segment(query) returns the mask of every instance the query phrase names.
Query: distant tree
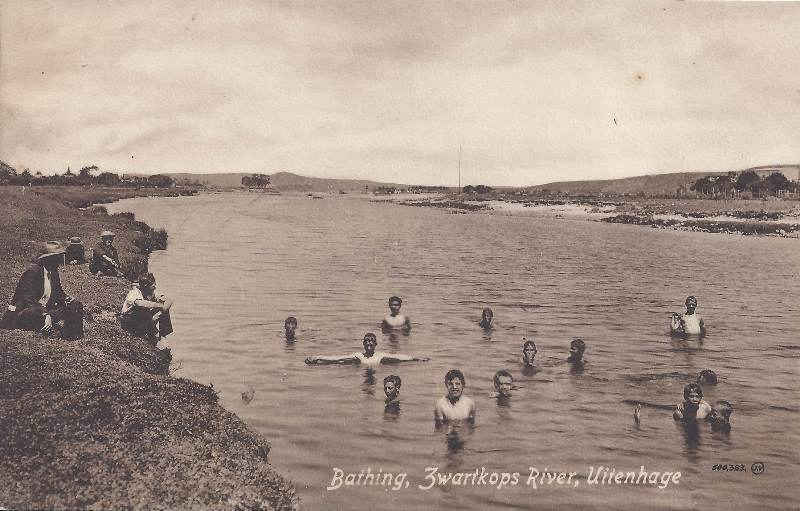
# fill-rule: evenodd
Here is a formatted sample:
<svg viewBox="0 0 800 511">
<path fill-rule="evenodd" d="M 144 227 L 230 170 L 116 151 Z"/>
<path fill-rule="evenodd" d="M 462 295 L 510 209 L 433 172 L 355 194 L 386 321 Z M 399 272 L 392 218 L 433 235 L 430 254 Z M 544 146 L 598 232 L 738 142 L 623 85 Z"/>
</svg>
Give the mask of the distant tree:
<svg viewBox="0 0 800 511">
<path fill-rule="evenodd" d="M 243 176 L 241 181 L 243 186 L 247 187 L 262 188 L 266 187 L 270 185 L 270 176 L 265 174 L 254 174 L 250 175 Z"/>
<path fill-rule="evenodd" d="M 115 173 L 108 172 L 104 172 L 95 178 L 95 182 L 100 185 L 105 186 L 119 186 L 120 182 L 120 177 Z"/>
<path fill-rule="evenodd" d="M 713 195 L 716 190 L 716 179 L 712 176 L 704 176 L 693 183 L 690 188 L 691 190 L 703 195 Z"/>
<path fill-rule="evenodd" d="M 161 188 L 168 188 L 174 186 L 174 179 L 169 176 L 162 174 L 157 174 L 147 177 L 147 184 L 154 187 Z"/>
<path fill-rule="evenodd" d="M 780 191 L 785 190 L 789 190 L 791 187 L 791 183 L 782 173 L 778 172 L 774 172 L 764 180 L 764 188 L 773 194 Z"/>
<path fill-rule="evenodd" d="M 743 172 L 737 177 L 735 185 L 736 189 L 741 192 L 744 191 L 753 191 L 755 194 L 755 190 L 752 189 L 754 185 L 760 182 L 760 178 L 756 172 L 751 170 Z"/>
</svg>

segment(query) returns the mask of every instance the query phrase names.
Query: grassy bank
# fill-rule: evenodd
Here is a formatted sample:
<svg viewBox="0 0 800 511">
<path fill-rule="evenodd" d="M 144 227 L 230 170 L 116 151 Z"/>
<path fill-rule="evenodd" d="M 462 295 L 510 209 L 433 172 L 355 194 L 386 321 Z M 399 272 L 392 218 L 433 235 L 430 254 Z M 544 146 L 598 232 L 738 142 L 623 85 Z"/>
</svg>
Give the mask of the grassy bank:
<svg viewBox="0 0 800 511">
<path fill-rule="evenodd" d="M 4 438 L 0 450 L 5 468 L 0 474 L 0 507 L 12 509 L 134 508 L 139 509 L 287 509 L 297 505 L 293 486 L 273 470 L 267 461 L 269 442 L 219 405 L 214 389 L 189 380 L 169 376 L 171 354 L 120 330 L 115 314 L 131 284 L 124 278 L 92 276 L 85 265 L 62 267 L 62 279 L 65 291 L 84 303 L 87 313 L 85 338 L 75 342 L 47 339 L 31 332 L 0 330 L 0 397 L 2 401 Z M 149 250 L 163 248 L 167 236 L 136 221 L 131 215 L 107 215 L 102 208 L 83 212 L 67 205 L 86 205 L 77 190 L 47 190 L 0 187 L 0 214 L 5 219 L 0 230 L 0 251 L 4 258 L 0 270 L 0 294 L 4 308 L 31 254 L 33 242 L 82 236 L 89 247 L 101 230 L 109 228 L 118 234 L 115 242 L 122 260 L 131 271 L 145 269 Z M 104 197 L 101 190 L 92 190 L 91 200 L 106 201 L 117 196 L 114 190 Z"/>
</svg>

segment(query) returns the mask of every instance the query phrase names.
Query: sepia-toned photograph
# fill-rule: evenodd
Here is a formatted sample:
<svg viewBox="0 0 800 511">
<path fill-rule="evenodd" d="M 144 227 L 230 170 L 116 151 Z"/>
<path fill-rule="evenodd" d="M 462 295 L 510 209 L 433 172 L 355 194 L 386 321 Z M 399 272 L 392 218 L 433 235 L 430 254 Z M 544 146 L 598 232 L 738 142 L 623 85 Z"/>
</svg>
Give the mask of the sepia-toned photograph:
<svg viewBox="0 0 800 511">
<path fill-rule="evenodd" d="M 800 508 L 800 111 L 800 6 L 797 2 L 325 0 L 0 0 L 0 510 L 460 510 L 527 509 L 626 510 L 791 510 Z"/>
</svg>

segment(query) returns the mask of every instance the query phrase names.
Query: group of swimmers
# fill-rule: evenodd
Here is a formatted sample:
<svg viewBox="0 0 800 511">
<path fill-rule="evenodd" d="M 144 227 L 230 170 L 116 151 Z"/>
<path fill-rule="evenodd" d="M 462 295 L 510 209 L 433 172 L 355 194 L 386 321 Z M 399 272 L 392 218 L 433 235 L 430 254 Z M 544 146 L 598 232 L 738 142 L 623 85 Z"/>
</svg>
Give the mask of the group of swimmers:
<svg viewBox="0 0 800 511">
<path fill-rule="evenodd" d="M 684 400 L 675 407 L 673 414 L 675 420 L 686 422 L 707 421 L 715 431 L 729 431 L 733 406 L 727 401 L 719 401 L 713 407 L 703 399 L 702 384 L 716 384 L 717 378 L 714 372 L 706 369 L 700 372 L 696 382 L 688 383 L 684 389 Z M 436 402 L 434 409 L 435 422 L 437 426 L 453 421 L 466 421 L 473 423 L 475 419 L 475 401 L 463 393 L 466 383 L 464 375 L 459 369 L 452 369 L 446 373 L 444 380 L 447 393 Z M 305 364 L 358 364 L 374 367 L 382 363 L 392 363 L 410 361 L 427 361 L 429 358 L 400 354 L 390 354 L 376 350 L 378 337 L 373 333 L 367 333 L 363 339 L 363 351 L 341 356 L 310 356 L 305 359 Z M 697 299 L 691 295 L 685 300 L 686 310 L 685 314 L 673 314 L 671 329 L 673 335 L 684 338 L 692 335 L 703 336 L 706 332 L 704 323 L 697 311 Z M 380 324 L 385 334 L 394 330 L 402 330 L 407 333 L 411 331 L 411 323 L 408 317 L 400 313 L 402 301 L 398 296 L 389 298 L 389 312 Z M 502 401 L 510 398 L 513 385 L 513 375 L 504 369 L 496 372 L 493 378 L 494 390 L 492 396 Z M 571 339 L 567 361 L 575 370 L 581 371 L 587 362 L 584 357 L 586 342 L 579 338 Z M 389 375 L 383 380 L 387 409 L 397 406 L 402 381 L 398 375 Z M 522 353 L 523 372 L 533 369 L 537 350 L 534 341 L 523 338 Z M 494 316 L 491 308 L 484 308 L 478 325 L 488 332 L 494 327 Z M 286 341 L 294 341 L 297 319 L 291 316 L 284 323 Z M 636 406 L 633 419 L 639 424 L 641 404 Z"/>
</svg>

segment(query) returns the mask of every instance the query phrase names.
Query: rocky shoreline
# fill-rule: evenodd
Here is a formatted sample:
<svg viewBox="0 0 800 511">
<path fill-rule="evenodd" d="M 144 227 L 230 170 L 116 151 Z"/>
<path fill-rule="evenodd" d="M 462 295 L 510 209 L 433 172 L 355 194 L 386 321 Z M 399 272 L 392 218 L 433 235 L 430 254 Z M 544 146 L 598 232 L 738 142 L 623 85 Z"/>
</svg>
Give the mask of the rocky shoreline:
<svg viewBox="0 0 800 511">
<path fill-rule="evenodd" d="M 443 195 L 418 199 L 404 199 L 393 202 L 406 206 L 441 208 L 454 213 L 501 211 L 508 214 L 520 214 L 533 215 L 537 213 L 558 218 L 567 217 L 622 224 L 649 226 L 654 228 L 740 235 L 773 236 L 795 238 L 800 237 L 800 203 L 796 201 L 776 201 L 734 200 L 721 201 L 584 197 L 568 199 L 562 198 L 533 198 L 496 194 L 487 196 L 475 195 Z"/>
<path fill-rule="evenodd" d="M 299 502 L 293 485 L 268 465 L 269 442 L 237 417 L 220 406 L 214 388 L 170 375 L 171 353 L 121 330 L 115 315 L 131 283 L 123 278 L 93 276 L 84 265 L 63 267 L 61 273 L 65 290 L 83 303 L 87 312 L 85 337 L 75 342 L 43 338 L 34 332 L 0 330 L 0 396 L 4 410 L 5 441 L 0 448 L 6 469 L 0 473 L 0 509 L 120 509 L 296 509 Z M 0 293 L 9 298 L 30 256 L 32 242 L 78 236 L 91 243 L 103 228 L 117 232 L 116 243 L 123 264 L 138 270 L 145 268 L 149 251 L 160 248 L 151 229 L 128 214 L 109 215 L 100 207 L 82 212 L 58 197 L 80 197 L 80 189 L 49 192 L 0 186 L 0 212 L 6 220 L 0 231 L 0 244 L 5 255 L 0 274 Z M 105 198 L 120 198 L 117 190 L 107 190 Z M 94 189 L 92 201 L 105 192 Z"/>
</svg>

